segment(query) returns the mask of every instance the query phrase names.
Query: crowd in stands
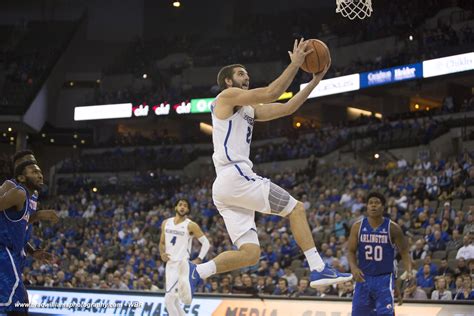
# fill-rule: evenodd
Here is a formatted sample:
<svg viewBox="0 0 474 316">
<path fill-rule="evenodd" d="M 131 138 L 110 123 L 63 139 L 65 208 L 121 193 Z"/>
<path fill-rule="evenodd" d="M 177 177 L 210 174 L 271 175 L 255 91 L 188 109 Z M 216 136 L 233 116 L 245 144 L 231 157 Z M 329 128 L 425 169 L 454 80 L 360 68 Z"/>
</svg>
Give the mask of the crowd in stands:
<svg viewBox="0 0 474 316">
<path fill-rule="evenodd" d="M 400 225 L 408 238 L 416 276 L 403 292 L 405 298 L 451 299 L 455 300 L 474 299 L 472 276 L 474 272 L 474 198 L 474 170 L 472 153 L 464 152 L 461 156 L 447 159 L 425 159 L 410 163 L 403 159 L 367 166 L 338 162 L 319 167 L 312 159 L 305 170 L 285 171 L 272 176 L 274 182 L 285 188 L 304 203 L 315 240 L 324 261 L 342 271 L 348 271 L 347 242 L 349 227 L 363 215 L 367 191 L 378 190 L 387 196 L 387 216 Z M 34 228 L 34 245 L 44 247 L 56 256 L 52 265 L 30 260 L 24 274 L 27 284 L 50 287 L 68 287 L 129 290 L 134 289 L 155 291 L 164 287 L 164 266 L 159 255 L 160 223 L 174 214 L 173 203 L 182 196 L 191 200 L 191 218 L 199 224 L 210 240 L 211 246 L 208 258 L 232 247 L 222 220 L 212 203 L 211 192 L 212 176 L 191 179 L 160 175 L 160 184 L 145 186 L 140 190 L 129 184 L 128 191 L 107 194 L 84 187 L 72 193 L 55 196 L 41 202 L 42 207 L 56 209 L 61 219 L 54 227 L 46 224 Z M 207 293 L 242 293 L 293 296 L 352 297 L 353 282 L 310 290 L 308 286 L 307 265 L 289 229 L 288 221 L 275 216 L 257 215 L 256 219 L 262 250 L 261 259 L 257 265 L 232 273 L 211 277 L 198 290 Z M 197 256 L 199 243 L 194 243 L 191 257 Z M 403 278 L 403 266 L 399 264 L 399 275 Z"/>
<path fill-rule="evenodd" d="M 362 116 L 357 120 L 349 124 L 328 125 L 317 129 L 312 121 L 301 124 L 300 128 L 282 129 L 272 129 L 271 138 L 284 137 L 283 140 L 266 142 L 265 144 L 257 144 L 252 146 L 251 159 L 256 163 L 260 163 L 285 160 L 307 158 L 313 155 L 317 157 L 323 156 L 346 144 L 350 144 L 349 149 L 357 153 L 366 150 L 368 146 L 373 149 L 382 149 L 413 146 L 427 144 L 432 140 L 448 131 L 451 126 L 464 126 L 466 119 L 452 120 L 442 117 L 433 117 L 433 115 L 474 109 L 474 107 L 466 103 L 467 107 L 447 109 L 444 106 L 434 111 L 412 112 L 399 114 L 383 120 L 373 117 L 366 117 Z M 211 155 L 212 151 L 208 136 L 197 139 L 199 143 L 208 142 L 208 148 L 199 150 L 196 144 L 183 145 L 181 140 L 161 135 L 155 133 L 146 137 L 139 134 L 126 134 L 121 138 L 117 137 L 112 144 L 109 140 L 109 146 L 135 146 L 128 149 L 120 147 L 116 147 L 99 153 L 84 154 L 79 157 L 64 160 L 59 170 L 61 173 L 119 171 L 145 171 L 155 169 L 158 165 L 165 169 L 181 169 L 200 155 Z M 271 137 L 263 133 L 258 138 Z M 366 139 L 372 139 L 369 144 L 364 143 Z M 356 129 L 357 126 L 363 126 L 363 129 Z M 131 143 L 138 139 L 140 143 Z M 145 145 L 161 145 L 155 147 Z"/>
<path fill-rule="evenodd" d="M 138 77 L 145 73 L 154 72 L 152 88 L 135 91 L 130 88 L 111 92 L 104 92 L 98 88 L 93 100 L 85 100 L 90 104 L 120 103 L 124 101 L 156 103 L 165 101 L 179 101 L 195 97 L 211 97 L 217 94 L 217 87 L 175 87 L 170 84 L 170 78 L 186 68 L 201 66 L 220 66 L 233 63 L 249 63 L 275 61 L 289 62 L 286 53 L 289 44 L 288 39 L 304 37 L 309 38 L 314 37 L 314 32 L 319 32 L 318 37 L 328 42 L 331 49 L 390 36 L 397 36 L 399 42 L 405 44 L 395 51 L 384 51 L 379 57 L 369 60 L 355 59 L 346 65 L 332 66 L 326 75 L 327 78 L 391 67 L 464 52 L 471 50 L 474 43 L 474 30 L 468 23 L 456 31 L 450 23 L 440 19 L 436 28 L 428 28 L 422 24 L 441 10 L 452 6 L 450 2 L 435 0 L 428 1 L 418 1 L 392 1 L 378 5 L 372 17 L 361 22 L 355 31 L 351 20 L 341 18 L 326 21 L 317 18 L 321 13 L 321 9 L 315 9 L 281 12 L 278 18 L 271 14 L 252 14 L 244 19 L 236 18 L 240 22 L 232 28 L 231 36 L 221 39 L 199 39 L 183 37 L 171 40 L 159 39 L 149 43 L 137 38 L 123 55 L 111 65 L 112 72 L 131 72 Z M 170 66 L 170 69 L 157 69 L 156 62 L 168 54 L 175 52 L 184 52 L 190 55 L 186 62 Z M 457 6 L 465 10 L 462 20 L 472 19 L 474 8 L 470 1 L 458 1 Z M 298 91 L 299 85 L 312 79 L 310 74 L 300 72 L 291 87 L 292 91 Z M 252 86 L 258 86 L 268 82 L 251 82 Z M 291 27 L 281 23 L 282 19 L 290 22 Z"/>
<path fill-rule="evenodd" d="M 144 171 L 152 169 L 157 166 L 167 169 L 176 169 L 181 168 L 199 156 L 200 151 L 196 148 L 181 146 L 161 146 L 156 148 L 148 147 L 137 147 L 130 151 L 125 151 L 118 147 L 112 150 L 99 153 L 100 154 L 87 154 L 83 155 L 79 158 L 69 158 L 64 160 L 59 171 L 62 172 L 89 172 L 122 171 Z"/>
<path fill-rule="evenodd" d="M 4 27 L 6 33 L 0 49 L 0 112 L 3 114 L 22 114 L 25 107 L 29 105 L 40 88 L 48 76 L 50 71 L 65 49 L 69 41 L 76 26 L 76 22 L 70 21 L 47 21 L 43 22 L 35 21 L 28 21 L 15 26 L 10 26 Z"/>
</svg>

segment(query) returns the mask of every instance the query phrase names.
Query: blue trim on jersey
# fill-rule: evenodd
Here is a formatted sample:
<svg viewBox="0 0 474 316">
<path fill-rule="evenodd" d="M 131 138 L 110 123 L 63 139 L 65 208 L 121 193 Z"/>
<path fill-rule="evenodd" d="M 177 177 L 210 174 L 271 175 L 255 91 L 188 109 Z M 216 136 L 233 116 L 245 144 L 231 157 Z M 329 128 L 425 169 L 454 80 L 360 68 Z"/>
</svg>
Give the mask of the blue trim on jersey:
<svg viewBox="0 0 474 316">
<path fill-rule="evenodd" d="M 3 213 L 8 221 L 13 222 L 18 222 L 22 220 L 24 216 L 28 213 L 29 209 L 29 204 L 30 196 L 26 188 L 25 189 L 22 185 L 18 184 L 15 188 L 16 189 L 20 189 L 24 191 L 26 196 L 25 197 L 24 207 L 20 217 L 18 218 L 12 218 L 8 215 L 9 213 L 13 208 L 13 207 L 4 211 Z M 12 214 L 17 215 L 22 211 L 19 211 L 13 210 Z"/>
<path fill-rule="evenodd" d="M 232 127 L 232 120 L 229 120 L 228 130 L 226 136 L 224 143 L 225 152 L 228 160 L 231 161 L 232 161 L 228 153 L 227 143 L 229 138 Z"/>
<path fill-rule="evenodd" d="M 237 164 L 233 165 L 236 167 L 241 176 L 245 178 L 248 181 L 257 181 L 253 178 L 251 178 L 243 174 L 242 170 L 240 168 Z"/>
</svg>

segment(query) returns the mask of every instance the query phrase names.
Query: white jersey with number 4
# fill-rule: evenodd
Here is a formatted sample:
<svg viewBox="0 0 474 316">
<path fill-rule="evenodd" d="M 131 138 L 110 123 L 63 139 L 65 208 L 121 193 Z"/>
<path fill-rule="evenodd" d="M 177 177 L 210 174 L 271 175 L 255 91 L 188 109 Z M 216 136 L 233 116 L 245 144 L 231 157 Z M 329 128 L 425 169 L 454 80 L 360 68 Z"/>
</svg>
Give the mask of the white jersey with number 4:
<svg viewBox="0 0 474 316">
<path fill-rule="evenodd" d="M 191 251 L 192 243 L 193 236 L 189 233 L 188 226 L 191 221 L 190 219 L 186 219 L 182 222 L 178 224 L 174 224 L 174 218 L 170 218 L 166 220 L 165 229 L 165 251 L 170 257 L 170 261 L 174 261 L 189 260 Z"/>
<path fill-rule="evenodd" d="M 217 118 L 214 114 L 215 103 L 218 97 L 211 104 L 213 130 L 212 135 L 214 148 L 213 161 L 217 174 L 226 167 L 230 165 L 234 165 L 238 163 L 246 164 L 251 169 L 254 165 L 250 160 L 250 147 L 252 136 L 254 121 L 254 109 L 250 106 L 242 106 L 230 117 L 224 120 Z"/>
</svg>

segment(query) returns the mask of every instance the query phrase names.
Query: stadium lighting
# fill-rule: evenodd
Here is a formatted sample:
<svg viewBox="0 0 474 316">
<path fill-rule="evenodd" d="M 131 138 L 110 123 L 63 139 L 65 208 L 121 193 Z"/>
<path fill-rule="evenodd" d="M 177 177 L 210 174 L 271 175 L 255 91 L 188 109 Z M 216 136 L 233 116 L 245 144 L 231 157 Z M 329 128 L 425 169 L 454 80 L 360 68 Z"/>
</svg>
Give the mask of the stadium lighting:
<svg viewBox="0 0 474 316">
<path fill-rule="evenodd" d="M 14 141 L 15 138 L 14 137 L 10 137 L 10 141 Z"/>
<path fill-rule="evenodd" d="M 419 109 L 419 104 L 415 104 L 415 109 Z"/>
<path fill-rule="evenodd" d="M 296 127 L 299 128 L 301 127 L 301 123 L 300 122 L 296 122 Z"/>
<path fill-rule="evenodd" d="M 374 158 L 377 159 L 381 158 L 380 157 L 380 156 L 377 152 L 375 155 L 374 153 Z"/>
<path fill-rule="evenodd" d="M 8 132 L 12 132 L 12 128 L 10 127 L 8 127 Z"/>
<path fill-rule="evenodd" d="M 51 138 L 50 141 L 52 143 L 56 142 L 55 141 L 54 138 Z"/>
<path fill-rule="evenodd" d="M 78 137 L 77 133 L 76 135 L 75 133 L 73 136 L 74 139 L 77 139 Z"/>
<path fill-rule="evenodd" d="M 145 72 L 142 77 L 144 78 L 142 79 L 147 79 L 147 75 Z"/>
<path fill-rule="evenodd" d="M 72 81 L 68 84 L 72 87 L 74 86 L 74 82 Z"/>
<path fill-rule="evenodd" d="M 85 144 L 85 140 L 81 140 L 81 144 Z"/>
<path fill-rule="evenodd" d="M 180 1 L 173 1 L 173 7 L 178 8 L 182 5 L 181 4 Z"/>
<path fill-rule="evenodd" d="M 93 187 L 92 190 L 95 194 L 98 190 L 96 187 Z"/>
<path fill-rule="evenodd" d="M 412 35 L 408 35 L 410 36 L 408 37 L 410 41 L 413 41 L 414 37 Z"/>
<path fill-rule="evenodd" d="M 6 137 L 8 135 L 5 133 L 3 133 L 3 137 Z"/>
<path fill-rule="evenodd" d="M 73 146 L 73 149 L 76 149 L 77 147 L 77 145 L 75 143 Z"/>
</svg>

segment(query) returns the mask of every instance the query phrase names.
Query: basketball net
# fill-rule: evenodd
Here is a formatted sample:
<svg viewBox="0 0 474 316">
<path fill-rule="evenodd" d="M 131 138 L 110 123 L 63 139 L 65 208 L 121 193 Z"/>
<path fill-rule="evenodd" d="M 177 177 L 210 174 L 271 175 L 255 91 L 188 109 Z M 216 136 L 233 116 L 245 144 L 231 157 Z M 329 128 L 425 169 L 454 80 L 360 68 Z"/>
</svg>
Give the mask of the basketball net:
<svg viewBox="0 0 474 316">
<path fill-rule="evenodd" d="M 363 19 L 371 16 L 372 10 L 372 5 L 371 0 L 336 0 L 336 13 L 341 13 L 342 16 L 353 20 L 356 18 Z"/>
</svg>

